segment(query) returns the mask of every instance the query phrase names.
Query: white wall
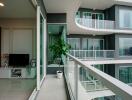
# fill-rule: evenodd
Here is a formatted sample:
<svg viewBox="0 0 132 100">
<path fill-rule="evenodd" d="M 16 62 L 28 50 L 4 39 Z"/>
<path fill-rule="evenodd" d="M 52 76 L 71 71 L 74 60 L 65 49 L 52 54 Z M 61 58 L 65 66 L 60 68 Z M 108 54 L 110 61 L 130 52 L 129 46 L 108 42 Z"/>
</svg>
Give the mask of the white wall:
<svg viewBox="0 0 132 100">
<path fill-rule="evenodd" d="M 35 44 L 34 40 L 35 36 L 34 34 L 36 33 L 35 30 L 35 18 L 34 20 L 22 19 L 6 19 L 8 20 L 4 19 L 5 20 L 0 19 L 0 26 L 2 27 L 1 40 L 1 53 L 4 54 L 16 53 L 23 54 L 30 54 L 30 59 L 35 56 L 34 52 L 35 54 L 34 50 L 35 51 L 34 49 L 36 48 L 34 42 Z"/>
<path fill-rule="evenodd" d="M 32 42 L 33 44 L 32 39 L 33 41 L 32 36 L 33 32 L 32 29 L 15 29 L 11 31 L 8 29 L 2 29 L 2 31 L 1 38 L 2 38 L 1 42 L 2 48 L 0 49 L 2 49 L 1 53 L 4 54 L 16 53 L 19 54 L 30 54 L 30 58 L 32 58 L 32 44 L 33 46 Z"/>
<path fill-rule="evenodd" d="M 13 34 L 12 39 L 12 53 L 25 54 L 30 54 L 30 58 L 32 58 L 32 30 L 30 29 L 16 29 L 18 30 L 14 30 L 12 36 Z"/>
</svg>

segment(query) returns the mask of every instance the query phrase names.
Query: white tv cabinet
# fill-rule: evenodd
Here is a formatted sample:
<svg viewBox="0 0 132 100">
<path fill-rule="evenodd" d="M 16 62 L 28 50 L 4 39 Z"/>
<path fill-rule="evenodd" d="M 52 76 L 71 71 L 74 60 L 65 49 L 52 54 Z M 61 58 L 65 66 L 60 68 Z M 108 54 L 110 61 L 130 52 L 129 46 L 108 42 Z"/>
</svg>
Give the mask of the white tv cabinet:
<svg viewBox="0 0 132 100">
<path fill-rule="evenodd" d="M 35 78 L 36 69 L 35 71 L 36 68 L 11 68 L 7 67 L 9 68 L 0 68 L 0 78 Z"/>
</svg>

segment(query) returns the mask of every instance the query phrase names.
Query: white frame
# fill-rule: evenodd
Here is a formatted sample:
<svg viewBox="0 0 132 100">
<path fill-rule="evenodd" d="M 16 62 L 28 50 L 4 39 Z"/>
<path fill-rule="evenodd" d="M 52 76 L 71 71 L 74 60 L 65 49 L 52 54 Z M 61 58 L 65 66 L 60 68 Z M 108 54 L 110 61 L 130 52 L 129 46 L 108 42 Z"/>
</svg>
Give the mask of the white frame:
<svg viewBox="0 0 132 100">
<path fill-rule="evenodd" d="M 37 67 L 37 90 L 40 90 L 40 6 L 37 6 L 37 65 L 36 63 Z"/>
<path fill-rule="evenodd" d="M 47 47 L 46 42 L 47 44 L 46 35 L 46 20 L 42 13 L 40 9 L 40 6 L 37 6 L 37 90 L 40 90 L 40 88 L 46 75 L 46 55 L 45 57 L 46 53 L 46 45 Z M 40 17 L 41 15 L 44 21 L 44 25 L 43 29 L 44 29 L 43 37 L 44 41 L 43 45 L 44 49 L 44 54 L 43 52 L 44 56 L 43 54 L 44 59 L 43 57 L 44 62 L 43 60 L 44 64 L 43 62 L 44 69 L 43 67 L 44 72 L 43 70 L 44 74 L 44 75 L 41 81 L 40 79 Z"/>
<path fill-rule="evenodd" d="M 44 25 L 43 30 L 44 28 L 43 39 L 44 40 L 43 43 L 44 41 L 43 46 L 44 47 L 43 56 L 44 57 L 43 60 L 44 60 L 43 63 L 44 69 L 43 67 L 43 72 L 44 74 L 42 80 L 40 80 L 40 87 L 41 87 L 44 79 L 46 75 L 46 42 L 47 44 L 46 35 L 46 20 L 42 13 L 41 9 L 40 11 L 40 14 L 42 17 L 44 21 Z"/>
</svg>

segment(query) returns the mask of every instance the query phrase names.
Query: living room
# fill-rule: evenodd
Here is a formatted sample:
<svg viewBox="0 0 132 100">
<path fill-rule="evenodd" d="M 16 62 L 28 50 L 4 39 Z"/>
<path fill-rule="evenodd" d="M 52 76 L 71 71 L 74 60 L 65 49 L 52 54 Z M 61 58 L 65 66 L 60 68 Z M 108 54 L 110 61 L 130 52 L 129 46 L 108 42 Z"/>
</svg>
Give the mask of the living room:
<svg viewBox="0 0 132 100">
<path fill-rule="evenodd" d="M 0 6 L 0 51 L 1 55 L 0 64 L 1 62 L 0 71 L 0 91 L 0 100 L 27 100 L 36 86 L 36 10 L 33 6 L 30 0 L 3 0 L 3 6 Z"/>
</svg>

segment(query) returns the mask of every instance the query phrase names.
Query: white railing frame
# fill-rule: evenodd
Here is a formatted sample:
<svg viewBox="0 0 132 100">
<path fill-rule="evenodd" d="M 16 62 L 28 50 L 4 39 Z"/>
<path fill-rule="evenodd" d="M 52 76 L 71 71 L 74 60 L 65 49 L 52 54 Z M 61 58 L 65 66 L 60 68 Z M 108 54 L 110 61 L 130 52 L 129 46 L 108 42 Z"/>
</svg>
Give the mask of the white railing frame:
<svg viewBox="0 0 132 100">
<path fill-rule="evenodd" d="M 115 50 L 70 50 L 69 53 L 73 52 L 73 56 L 77 57 L 76 56 L 76 53 L 77 51 L 80 56 L 81 51 L 84 55 L 83 57 L 78 56 L 80 57 L 78 58 L 83 58 L 83 60 L 84 60 L 88 59 L 86 55 L 87 53 L 92 52 L 93 54 L 93 56 L 91 57 L 89 56 L 90 59 L 95 59 L 100 57 L 97 57 L 96 53 L 97 55 L 97 52 L 103 52 L 103 58 L 106 59 L 114 59 L 115 57 Z M 113 57 L 109 57 L 105 56 L 107 55 L 107 52 L 113 52 Z M 82 56 L 82 55 L 81 54 L 81 56 Z"/>
<path fill-rule="evenodd" d="M 97 79 L 101 81 L 104 85 L 116 94 L 120 96 L 125 100 L 131 100 L 132 98 L 132 87 L 131 87 L 128 85 L 122 82 L 117 79 L 116 79 L 109 75 L 95 68 L 90 65 L 88 65 L 84 63 L 82 62 L 84 61 L 81 61 L 73 56 L 69 54 L 67 54 L 68 58 L 71 58 L 68 60 L 72 59 L 72 61 L 73 61 L 77 64 L 75 64 L 76 66 L 74 67 L 80 67 L 76 65 L 80 65 L 82 67 L 87 68 L 88 72 Z M 76 93 L 78 92 L 77 90 Z"/>
</svg>

